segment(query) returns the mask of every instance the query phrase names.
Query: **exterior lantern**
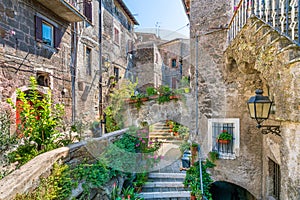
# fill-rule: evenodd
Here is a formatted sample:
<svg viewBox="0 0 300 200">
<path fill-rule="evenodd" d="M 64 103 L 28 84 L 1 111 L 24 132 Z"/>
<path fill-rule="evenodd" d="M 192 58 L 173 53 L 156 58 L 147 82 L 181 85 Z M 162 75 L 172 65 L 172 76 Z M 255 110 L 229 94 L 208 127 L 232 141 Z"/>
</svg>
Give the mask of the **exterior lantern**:
<svg viewBox="0 0 300 200">
<path fill-rule="evenodd" d="M 279 126 L 273 126 L 265 125 L 261 125 L 261 123 L 269 118 L 270 110 L 271 110 L 272 102 L 269 98 L 268 96 L 263 96 L 263 90 L 259 89 L 258 89 L 255 91 L 256 95 L 251 97 L 250 98 L 247 103 L 250 115 L 251 118 L 256 120 L 258 124 L 257 123 L 257 128 L 260 128 L 265 127 L 265 129 L 262 129 L 262 133 L 265 134 L 272 133 L 280 136 L 279 132 L 280 134 Z"/>
</svg>

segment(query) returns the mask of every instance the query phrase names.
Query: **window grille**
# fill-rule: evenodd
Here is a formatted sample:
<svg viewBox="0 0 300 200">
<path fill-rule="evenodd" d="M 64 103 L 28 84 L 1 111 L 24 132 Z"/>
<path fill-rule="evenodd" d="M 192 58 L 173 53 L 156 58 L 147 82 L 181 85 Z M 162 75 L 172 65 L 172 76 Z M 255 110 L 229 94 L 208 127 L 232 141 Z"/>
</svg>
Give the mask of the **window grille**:
<svg viewBox="0 0 300 200">
<path fill-rule="evenodd" d="M 280 166 L 272 160 L 270 158 L 269 160 L 269 173 L 270 183 L 269 187 L 270 187 L 271 194 L 276 200 L 280 200 L 280 187 L 281 177 L 280 170 Z"/>
<path fill-rule="evenodd" d="M 213 122 L 212 125 L 212 135 L 213 147 L 213 151 L 215 151 L 219 152 L 220 155 L 225 154 L 234 154 L 234 151 L 233 153 L 235 139 L 234 134 L 234 123 L 225 123 Z M 225 130 L 230 134 L 233 136 L 231 141 L 227 144 L 222 144 L 217 142 L 218 136 L 223 132 L 221 131 Z"/>
</svg>

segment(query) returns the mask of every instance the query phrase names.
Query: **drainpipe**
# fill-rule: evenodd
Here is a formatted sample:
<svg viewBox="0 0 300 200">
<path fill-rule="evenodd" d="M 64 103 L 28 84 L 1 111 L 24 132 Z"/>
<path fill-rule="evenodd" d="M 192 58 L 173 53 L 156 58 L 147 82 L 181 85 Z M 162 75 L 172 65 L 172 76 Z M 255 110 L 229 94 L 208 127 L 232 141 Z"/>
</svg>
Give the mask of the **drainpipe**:
<svg viewBox="0 0 300 200">
<path fill-rule="evenodd" d="M 98 107 L 99 109 L 99 121 L 100 119 L 99 128 L 100 136 L 102 136 L 103 128 L 102 123 L 105 119 L 104 118 L 102 122 L 102 119 L 103 115 L 103 111 L 102 90 L 102 1 L 100 0 L 98 0 L 99 4 L 98 18 L 99 20 L 98 24 L 99 28 L 98 36 L 99 50 L 99 87 Z"/>
<path fill-rule="evenodd" d="M 198 121 L 199 114 L 198 101 L 198 58 L 199 54 L 198 50 L 199 38 L 198 34 L 196 32 L 196 38 L 195 47 L 196 53 L 195 51 L 196 56 L 195 65 L 195 80 L 196 84 L 195 93 L 195 101 L 196 107 L 195 105 L 196 121 L 196 135 L 200 134 L 199 133 L 199 126 Z M 204 199 L 208 199 L 204 196 L 203 185 L 202 169 L 201 154 L 201 148 L 199 143 L 198 145 L 198 158 L 199 162 L 200 178 L 200 187 L 202 195 Z"/>
<path fill-rule="evenodd" d="M 76 117 L 76 102 L 75 98 L 76 98 L 75 88 L 76 90 L 75 86 L 77 62 L 77 25 L 76 21 L 73 25 L 73 30 L 74 28 L 73 35 L 73 48 L 72 57 L 73 57 L 71 61 L 71 77 L 72 99 L 72 119 L 71 117 L 72 125 L 75 121 Z"/>
</svg>

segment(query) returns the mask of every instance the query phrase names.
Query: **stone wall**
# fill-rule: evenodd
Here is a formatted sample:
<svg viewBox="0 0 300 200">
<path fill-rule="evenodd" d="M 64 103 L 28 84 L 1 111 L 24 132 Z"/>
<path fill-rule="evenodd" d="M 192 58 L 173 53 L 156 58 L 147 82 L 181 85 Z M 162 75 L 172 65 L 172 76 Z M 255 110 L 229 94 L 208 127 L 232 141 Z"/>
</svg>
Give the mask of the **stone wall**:
<svg viewBox="0 0 300 200">
<path fill-rule="evenodd" d="M 71 116 L 71 94 L 70 73 L 71 37 L 71 31 L 69 23 L 56 16 L 56 15 L 35 1 L 31 0 L 24 0 L 20 1 L 14 0 L 5 0 L 0 2 L 0 92 L 0 101 L 5 102 L 7 98 L 12 98 L 16 102 L 16 89 L 19 88 L 27 91 L 29 83 L 29 76 L 37 76 L 39 72 L 48 73 L 50 80 L 50 88 L 52 92 L 54 103 L 61 103 L 65 104 L 66 116 L 66 120 L 69 121 Z M 35 34 L 35 18 L 36 14 L 42 16 L 56 23 L 62 34 L 61 42 L 59 48 L 53 48 L 36 41 Z M 43 94 L 49 88 L 40 86 L 39 89 Z M 61 93 L 64 89 L 64 94 Z"/>
<path fill-rule="evenodd" d="M 261 160 L 262 152 L 262 136 L 255 128 L 254 122 L 251 121 L 248 115 L 246 102 L 254 90 L 255 86 L 260 85 L 260 81 L 256 81 L 255 75 L 242 74 L 236 70 L 230 75 L 225 73 L 225 60 L 223 55 L 227 45 L 227 31 L 223 27 L 230 22 L 233 11 L 233 2 L 220 0 L 210 1 L 199 0 L 191 2 L 190 14 L 191 36 L 191 45 L 192 83 L 195 91 L 195 82 L 196 66 L 198 69 L 198 83 L 199 87 L 198 94 L 199 101 L 198 105 L 199 109 L 199 135 L 192 135 L 191 138 L 201 144 L 203 158 L 212 150 L 208 142 L 212 140 L 209 135 L 208 119 L 214 119 L 221 120 L 229 118 L 239 118 L 240 128 L 239 136 L 236 138 L 239 148 L 235 150 L 235 158 L 231 159 L 220 159 L 216 161 L 217 166 L 211 171 L 214 181 L 223 181 L 236 184 L 244 188 L 257 198 L 261 197 L 261 174 L 262 164 Z M 198 52 L 195 50 L 198 45 Z"/>
<path fill-rule="evenodd" d="M 262 137 L 260 146 L 263 146 L 262 157 L 262 196 L 264 199 L 272 195 L 273 184 L 269 161 L 271 160 L 280 166 L 281 184 L 280 199 L 299 199 L 299 172 L 300 168 L 299 159 L 300 151 L 298 143 L 300 139 L 299 134 L 299 123 L 300 111 L 297 102 L 299 102 L 300 86 L 299 79 L 296 78 L 300 71 L 298 58 L 300 49 L 286 38 L 280 35 L 270 27 L 265 25 L 262 21 L 254 17 L 250 19 L 235 39 L 231 43 L 225 53 L 227 64 L 224 71 L 228 78 L 226 82 L 237 82 L 239 94 L 246 101 L 249 97 L 254 95 L 253 92 L 256 88 L 263 88 L 265 92 L 274 102 L 276 106 L 276 110 L 270 115 L 270 119 L 264 124 L 280 125 L 281 133 L 281 137 L 269 134 Z M 252 78 L 252 82 L 248 82 L 242 79 L 242 76 Z M 237 101 L 242 104 L 244 101 Z"/>
<path fill-rule="evenodd" d="M 87 141 L 82 141 L 78 143 L 73 144 L 67 147 L 64 147 L 47 152 L 39 155 L 7 176 L 0 180 L 0 200 L 9 200 L 14 198 L 18 194 L 23 194 L 32 191 L 38 187 L 40 179 L 48 176 L 55 162 L 66 163 L 72 166 L 79 164 L 86 160 L 92 161 L 95 160 L 102 147 L 102 151 L 105 145 L 119 137 L 127 131 L 127 129 L 122 130 L 113 132 L 105 135 L 99 138 L 95 138 L 91 140 Z M 72 193 L 79 195 L 82 191 L 82 187 L 79 191 Z M 100 147 L 98 148 L 95 151 L 95 147 Z"/>
<path fill-rule="evenodd" d="M 217 166 L 211 171 L 214 180 L 234 183 L 246 189 L 257 199 L 268 199 L 272 196 L 274 181 L 270 161 L 278 164 L 280 173 L 280 199 L 299 199 L 299 161 L 300 149 L 296 146 L 299 142 L 299 97 L 300 91 L 299 74 L 299 48 L 286 38 L 255 17 L 250 19 L 233 41 L 228 44 L 226 31 L 222 27 L 229 22 L 233 12 L 233 2 L 215 1 L 200 1 L 191 1 L 190 19 L 191 29 L 191 61 L 193 71 L 198 65 L 199 75 L 199 136 L 192 135 L 191 139 L 201 142 L 204 158 L 211 149 L 208 142 L 208 119 L 217 119 L 238 118 L 240 122 L 239 143 L 235 158 L 231 160 L 220 159 L 216 161 Z M 249 116 L 246 102 L 253 94 L 258 87 L 265 91 L 264 95 L 268 95 L 275 103 L 276 107 L 265 124 L 280 125 L 281 137 L 272 134 L 264 135 L 255 127 L 256 123 Z M 195 45 L 200 46 L 196 55 Z M 193 86 L 195 87 L 195 77 L 193 77 Z"/>
</svg>

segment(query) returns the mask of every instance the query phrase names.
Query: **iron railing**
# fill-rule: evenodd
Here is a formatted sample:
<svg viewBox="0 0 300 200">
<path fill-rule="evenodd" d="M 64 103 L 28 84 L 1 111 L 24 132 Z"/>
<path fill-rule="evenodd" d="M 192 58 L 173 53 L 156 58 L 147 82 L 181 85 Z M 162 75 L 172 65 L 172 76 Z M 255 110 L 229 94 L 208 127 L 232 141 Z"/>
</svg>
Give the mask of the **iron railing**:
<svg viewBox="0 0 300 200">
<path fill-rule="evenodd" d="M 236 37 L 238 33 L 246 23 L 247 19 L 251 17 L 255 16 L 263 21 L 268 24 L 280 33 L 285 36 L 292 40 L 297 44 L 300 45 L 300 25 L 299 21 L 300 17 L 299 5 L 300 0 L 241 0 L 237 6 L 235 7 L 233 16 L 229 24 L 228 28 L 228 38 L 230 42 Z"/>
</svg>

